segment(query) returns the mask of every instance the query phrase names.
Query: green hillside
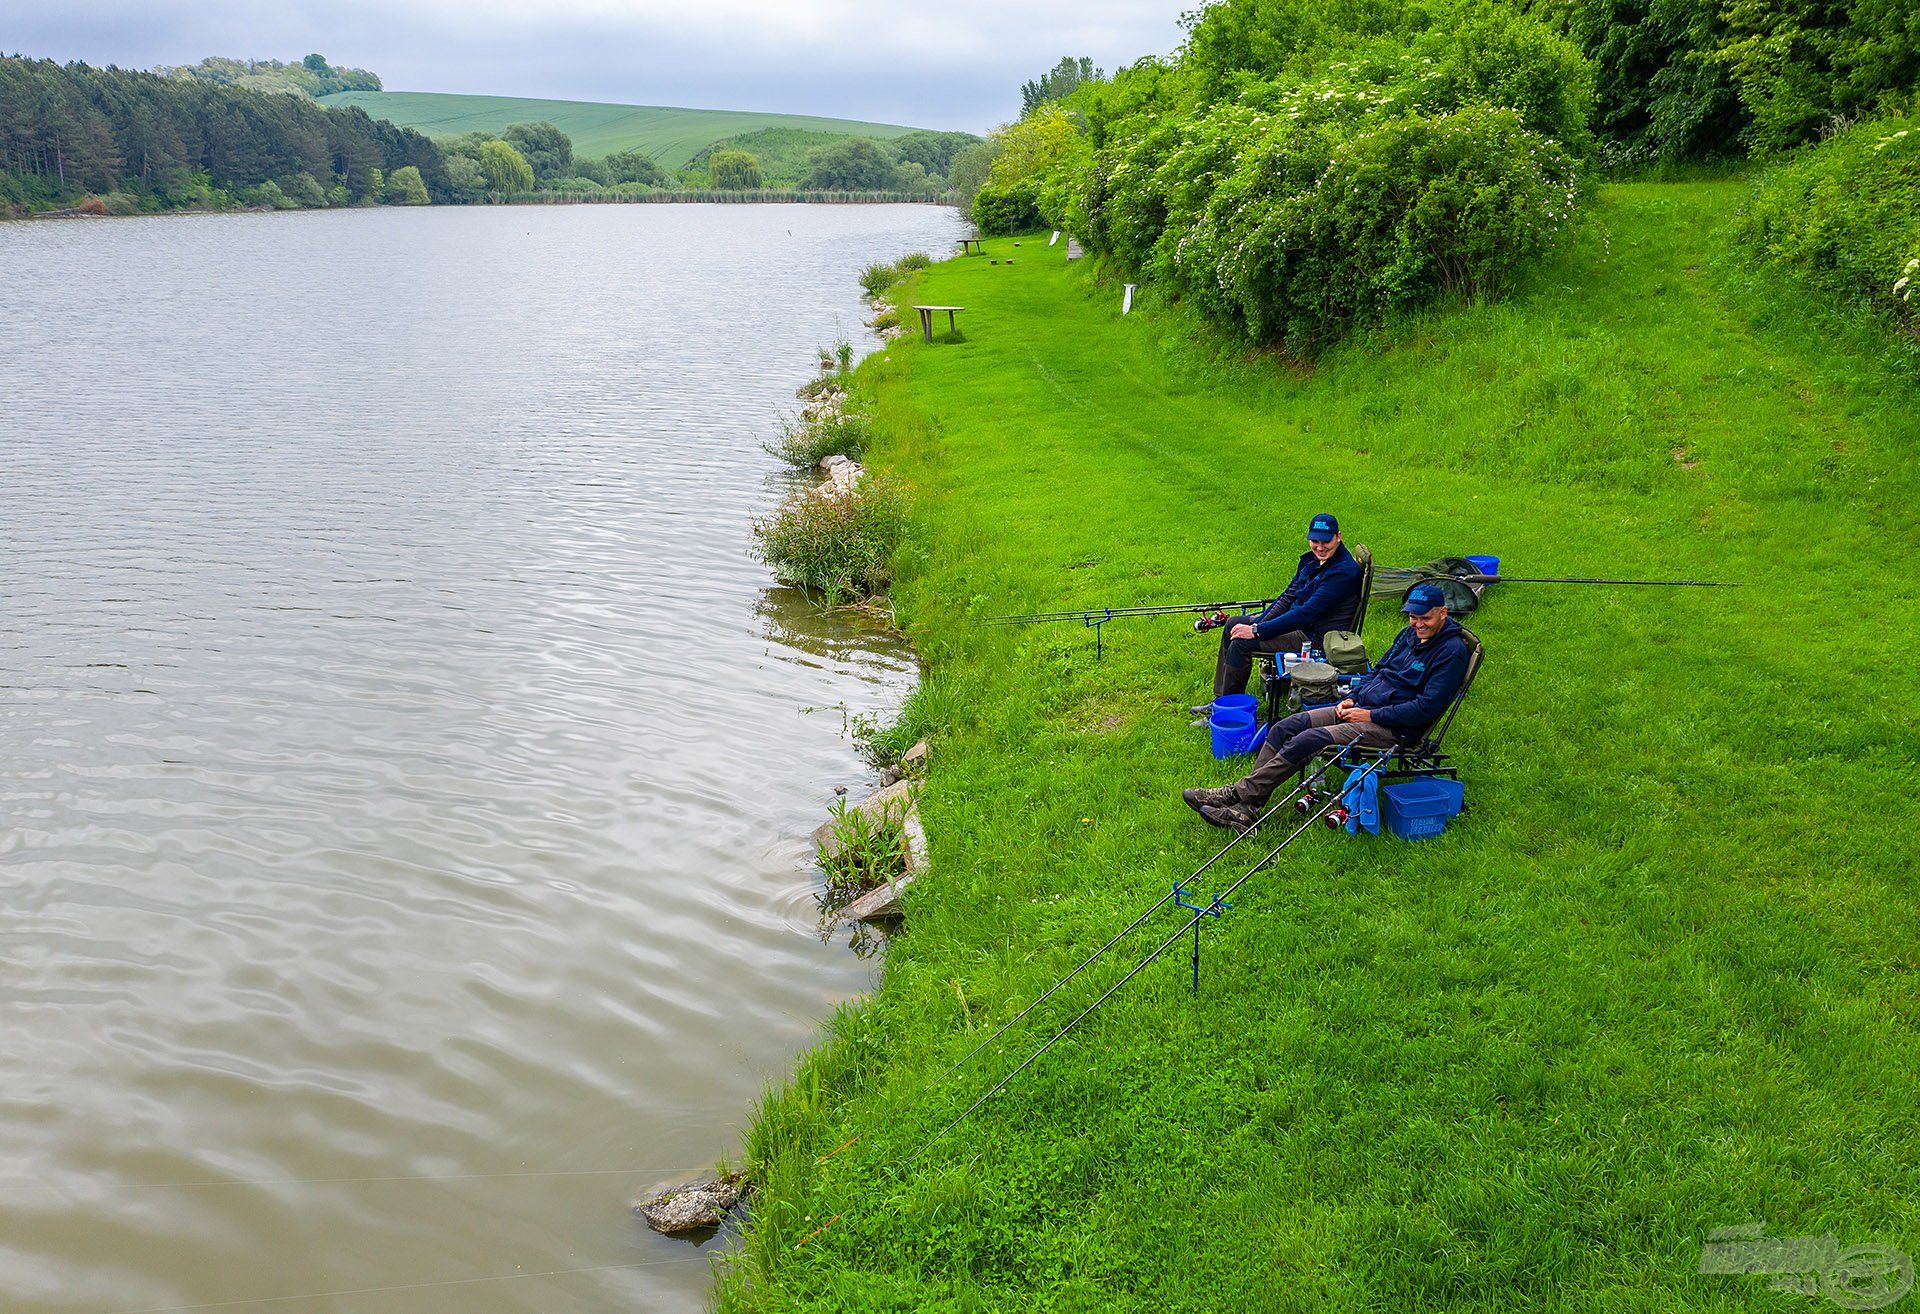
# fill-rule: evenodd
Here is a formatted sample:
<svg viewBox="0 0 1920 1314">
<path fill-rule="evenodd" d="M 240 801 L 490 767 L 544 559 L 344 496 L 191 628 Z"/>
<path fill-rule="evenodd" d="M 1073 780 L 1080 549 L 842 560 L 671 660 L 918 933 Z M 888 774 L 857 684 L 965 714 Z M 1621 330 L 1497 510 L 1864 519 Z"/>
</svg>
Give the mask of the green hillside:
<svg viewBox="0 0 1920 1314">
<path fill-rule="evenodd" d="M 321 98 L 329 106 L 357 106 L 375 117 L 440 138 L 478 130 L 497 132 L 516 122 L 550 121 L 571 137 L 576 156 L 596 159 L 620 151 L 640 150 L 667 168 L 680 168 L 707 146 L 722 139 L 769 128 L 784 128 L 886 139 L 914 131 L 910 127 L 810 116 L 490 96 L 410 92 L 345 92 Z"/>
</svg>

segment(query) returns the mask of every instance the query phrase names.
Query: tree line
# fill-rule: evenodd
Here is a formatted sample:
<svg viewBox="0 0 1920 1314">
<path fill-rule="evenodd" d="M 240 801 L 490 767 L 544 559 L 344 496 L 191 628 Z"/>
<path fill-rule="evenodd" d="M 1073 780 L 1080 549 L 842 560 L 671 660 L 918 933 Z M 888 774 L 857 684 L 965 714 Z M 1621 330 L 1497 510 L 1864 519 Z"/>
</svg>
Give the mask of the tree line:
<svg viewBox="0 0 1920 1314">
<path fill-rule="evenodd" d="M 641 151 L 618 152 L 597 160 L 576 157 L 569 135 L 549 122 L 525 123 L 438 140 L 372 117 L 360 108 L 322 106 L 310 98 L 317 88 L 378 79 L 363 70 L 335 69 L 316 53 L 298 63 L 204 59 L 199 65 L 153 73 L 0 56 L 0 215 L 65 208 L 124 214 L 173 208 L 308 207 L 374 204 L 474 203 L 679 190 L 877 192 L 938 199 L 949 191 L 948 172 L 957 155 L 981 140 L 965 133 L 913 132 L 887 142 L 773 128 L 718 143 L 673 173 Z"/>
<path fill-rule="evenodd" d="M 186 205 L 343 205 L 385 199 L 389 180 L 399 177 L 401 200 L 453 199 L 444 155 L 432 141 L 416 131 L 371 118 L 359 109 L 326 109 L 301 96 L 256 91 L 208 80 L 0 56 L 0 203 L 19 210 L 110 195 L 126 211 Z"/>
</svg>

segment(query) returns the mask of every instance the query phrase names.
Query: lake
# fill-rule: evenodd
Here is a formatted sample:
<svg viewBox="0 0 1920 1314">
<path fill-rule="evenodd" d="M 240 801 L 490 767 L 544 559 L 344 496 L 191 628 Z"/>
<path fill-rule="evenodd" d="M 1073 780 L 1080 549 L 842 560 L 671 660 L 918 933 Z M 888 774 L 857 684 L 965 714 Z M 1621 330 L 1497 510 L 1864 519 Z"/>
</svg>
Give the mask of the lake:
<svg viewBox="0 0 1920 1314">
<path fill-rule="evenodd" d="M 873 963 L 818 935 L 809 834 L 841 785 L 866 787 L 849 721 L 896 708 L 914 675 L 910 654 L 858 619 L 817 614 L 752 560 L 750 526 L 796 483 L 761 448 L 824 345 L 873 346 L 855 276 L 867 262 L 947 248 L 962 225 L 936 207 L 646 205 L 378 210 L 0 225 L 0 1254 L 0 1308 L 92 1314 L 187 1308 L 386 1311 L 583 1311 L 698 1308 L 714 1251 L 653 1235 L 628 1209 L 648 1188 L 734 1152 L 753 1099 L 812 1041 L 836 1005 L 870 988 Z"/>
</svg>

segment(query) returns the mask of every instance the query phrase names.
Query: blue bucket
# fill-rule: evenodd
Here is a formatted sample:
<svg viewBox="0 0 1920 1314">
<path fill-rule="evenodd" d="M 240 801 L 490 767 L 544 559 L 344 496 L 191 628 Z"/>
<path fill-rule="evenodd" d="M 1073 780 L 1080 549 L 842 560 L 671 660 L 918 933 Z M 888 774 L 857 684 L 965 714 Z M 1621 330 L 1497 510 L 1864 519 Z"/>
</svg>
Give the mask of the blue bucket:
<svg viewBox="0 0 1920 1314">
<path fill-rule="evenodd" d="M 1254 718 L 1251 712 L 1229 711 L 1215 711 L 1209 721 L 1212 752 L 1216 759 L 1228 758 L 1245 752 L 1254 732 Z"/>
<path fill-rule="evenodd" d="M 1224 695 L 1216 698 L 1212 705 L 1212 713 L 1228 712 L 1235 713 L 1243 712 L 1250 716 L 1257 716 L 1258 700 L 1253 694 L 1240 693 Z"/>
<path fill-rule="evenodd" d="M 1498 576 L 1500 560 L 1498 556 L 1469 554 L 1464 559 L 1473 564 L 1481 574 L 1489 576 Z"/>
</svg>

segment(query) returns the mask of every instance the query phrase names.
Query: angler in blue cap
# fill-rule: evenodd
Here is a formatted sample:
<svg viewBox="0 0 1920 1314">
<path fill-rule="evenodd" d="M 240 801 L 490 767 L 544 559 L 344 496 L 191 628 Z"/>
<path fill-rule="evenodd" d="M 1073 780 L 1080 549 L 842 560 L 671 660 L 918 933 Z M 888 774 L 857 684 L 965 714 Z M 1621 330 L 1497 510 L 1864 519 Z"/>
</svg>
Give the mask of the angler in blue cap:
<svg viewBox="0 0 1920 1314">
<path fill-rule="evenodd" d="M 1361 567 L 1343 543 L 1339 523 L 1332 514 L 1314 514 L 1307 530 L 1307 551 L 1301 554 L 1294 576 L 1282 594 L 1256 616 L 1241 615 L 1223 626 L 1214 680 L 1214 697 L 1245 692 L 1256 654 L 1298 650 L 1307 642 L 1318 644 L 1327 630 L 1350 628 L 1360 602 Z M 1194 715 L 1205 715 L 1211 711 L 1211 702 L 1193 707 Z"/>
<path fill-rule="evenodd" d="M 1276 788 L 1328 746 L 1355 743 L 1382 749 L 1420 742 L 1458 694 L 1470 664 L 1470 652 L 1460 625 L 1450 617 L 1443 591 L 1437 584 L 1422 582 L 1411 588 L 1402 607 L 1410 623 L 1397 635 L 1372 673 L 1354 686 L 1351 696 L 1334 706 L 1299 712 L 1275 723 L 1262 746 L 1253 771 L 1230 786 L 1185 790 L 1182 799 L 1214 825 L 1240 830 L 1253 826 Z"/>
</svg>

